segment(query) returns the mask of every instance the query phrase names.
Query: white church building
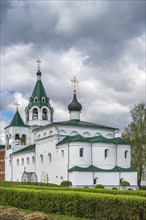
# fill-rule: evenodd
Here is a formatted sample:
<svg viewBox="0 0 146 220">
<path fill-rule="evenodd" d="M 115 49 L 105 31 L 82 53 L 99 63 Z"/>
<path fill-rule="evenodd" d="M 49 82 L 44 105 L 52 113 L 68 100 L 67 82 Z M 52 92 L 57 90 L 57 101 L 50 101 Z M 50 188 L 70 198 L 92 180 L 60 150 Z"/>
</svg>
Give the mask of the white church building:
<svg viewBox="0 0 146 220">
<path fill-rule="evenodd" d="M 106 188 L 119 187 L 121 180 L 128 181 L 133 188 L 137 188 L 137 171 L 131 167 L 131 152 L 130 145 L 120 137 L 115 137 L 115 135 L 120 129 L 93 123 L 80 120 L 80 116 L 82 108 L 81 104 L 77 101 L 76 86 L 77 81 L 75 76 L 73 80 L 74 86 L 74 92 L 72 102 L 68 105 L 69 115 L 69 120 L 65 121 L 53 122 L 53 115 L 54 111 L 50 104 L 49 99 L 45 91 L 41 78 L 40 66 L 38 66 L 37 77 L 36 83 L 28 104 L 25 110 L 26 116 L 26 121 L 25 124 L 19 113 L 18 108 L 11 122 L 5 129 L 5 137 L 6 141 L 5 152 L 5 181 L 15 181 L 42 182 L 60 184 L 62 181 L 67 180 L 71 181 L 74 187 L 93 187 L 97 184 L 103 184 Z"/>
</svg>

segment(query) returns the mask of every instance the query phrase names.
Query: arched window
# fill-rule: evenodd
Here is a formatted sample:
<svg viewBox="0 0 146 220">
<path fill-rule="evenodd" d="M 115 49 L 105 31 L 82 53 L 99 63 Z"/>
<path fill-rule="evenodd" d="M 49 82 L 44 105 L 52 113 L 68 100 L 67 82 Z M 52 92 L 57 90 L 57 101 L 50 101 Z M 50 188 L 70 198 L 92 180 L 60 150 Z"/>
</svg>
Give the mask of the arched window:
<svg viewBox="0 0 146 220">
<path fill-rule="evenodd" d="M 47 109 L 45 108 L 43 108 L 42 113 L 42 118 L 43 120 L 47 120 Z"/>
<path fill-rule="evenodd" d="M 21 145 L 26 145 L 26 135 L 24 133 L 21 138 Z"/>
<path fill-rule="evenodd" d="M 109 149 L 105 149 L 104 154 L 105 159 L 108 158 L 109 154 Z"/>
<path fill-rule="evenodd" d="M 17 134 L 15 136 L 15 144 L 18 145 L 19 145 L 20 141 L 20 136 L 21 135 Z"/>
<path fill-rule="evenodd" d="M 26 162 L 27 165 L 29 165 L 29 157 L 27 157 Z"/>
<path fill-rule="evenodd" d="M 61 157 L 64 158 L 64 150 L 61 150 Z"/>
<path fill-rule="evenodd" d="M 61 175 L 60 179 L 62 183 L 63 180 L 63 177 Z"/>
<path fill-rule="evenodd" d="M 42 97 L 42 103 L 45 103 L 45 97 Z"/>
<path fill-rule="evenodd" d="M 95 177 L 94 179 L 94 183 L 96 186 L 98 179 L 98 177 Z"/>
<path fill-rule="evenodd" d="M 40 162 L 43 163 L 43 155 L 41 153 L 40 158 Z"/>
<path fill-rule="evenodd" d="M 32 164 L 35 164 L 35 156 L 32 156 Z"/>
<path fill-rule="evenodd" d="M 53 132 L 52 129 L 49 133 L 50 136 L 53 135 Z"/>
<path fill-rule="evenodd" d="M 43 134 L 43 137 L 46 137 L 47 133 L 45 131 Z"/>
<path fill-rule="evenodd" d="M 48 153 L 48 161 L 51 162 L 52 160 L 52 158 L 51 153 Z"/>
<path fill-rule="evenodd" d="M 17 159 L 17 166 L 19 166 L 19 159 Z"/>
<path fill-rule="evenodd" d="M 125 159 L 129 158 L 128 157 L 128 150 L 125 150 L 124 155 Z"/>
<path fill-rule="evenodd" d="M 32 119 L 34 120 L 38 120 L 38 109 L 36 108 L 34 108 L 33 111 Z"/>
<path fill-rule="evenodd" d="M 38 98 L 36 96 L 34 99 L 35 104 L 36 103 L 38 102 Z"/>
<path fill-rule="evenodd" d="M 24 166 L 24 158 L 22 158 L 21 161 L 21 165 Z"/>
<path fill-rule="evenodd" d="M 80 148 L 79 151 L 79 156 L 82 157 L 83 157 L 83 154 L 84 148 Z"/>
<path fill-rule="evenodd" d="M 37 137 L 38 139 L 42 137 L 41 136 L 39 133 Z"/>
</svg>

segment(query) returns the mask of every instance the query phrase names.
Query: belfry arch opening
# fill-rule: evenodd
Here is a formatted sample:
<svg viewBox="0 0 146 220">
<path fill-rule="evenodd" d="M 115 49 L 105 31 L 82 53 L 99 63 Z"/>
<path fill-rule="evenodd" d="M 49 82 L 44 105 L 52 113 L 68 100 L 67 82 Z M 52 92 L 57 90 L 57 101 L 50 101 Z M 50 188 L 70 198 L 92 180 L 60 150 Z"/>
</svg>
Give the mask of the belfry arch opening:
<svg viewBox="0 0 146 220">
<path fill-rule="evenodd" d="M 44 108 L 42 110 L 42 118 L 43 120 L 47 120 L 48 119 L 47 114 L 47 110 L 48 109 Z"/>
<path fill-rule="evenodd" d="M 33 111 L 32 119 L 34 120 L 38 120 L 38 109 L 36 108 L 34 108 Z"/>
</svg>

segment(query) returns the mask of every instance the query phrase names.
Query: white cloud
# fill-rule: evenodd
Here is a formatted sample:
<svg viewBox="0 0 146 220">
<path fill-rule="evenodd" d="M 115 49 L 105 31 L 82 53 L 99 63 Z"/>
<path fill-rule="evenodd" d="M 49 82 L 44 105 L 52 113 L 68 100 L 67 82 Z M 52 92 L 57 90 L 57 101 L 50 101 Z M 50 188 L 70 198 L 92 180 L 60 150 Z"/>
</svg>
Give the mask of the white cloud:
<svg viewBox="0 0 146 220">
<path fill-rule="evenodd" d="M 4 116 L 3 123 L 7 124 L 10 117 L 6 119 L 8 111 L 15 113 L 15 108 L 14 103 L 16 100 L 20 103 L 19 110 L 24 120 L 25 120 L 24 110 L 27 105 L 36 81 L 36 77 L 37 65 L 34 61 L 39 57 L 42 61 L 41 67 L 42 75 L 42 80 L 47 93 L 50 98 L 50 102 L 55 111 L 54 120 L 56 121 L 69 119 L 67 106 L 72 98 L 72 93 L 71 80 L 75 74 L 79 80 L 77 95 L 78 99 L 83 107 L 81 119 L 94 122 L 122 128 L 127 125 L 130 119 L 129 109 L 134 105 L 138 103 L 144 98 L 145 82 L 145 49 L 144 14 L 143 3 L 134 2 L 88 1 L 83 2 L 79 1 L 72 2 L 60 1 L 20 1 L 11 1 L 12 6 L 6 11 L 2 24 L 2 31 L 3 39 L 2 44 L 1 91 L 1 109 Z"/>
</svg>

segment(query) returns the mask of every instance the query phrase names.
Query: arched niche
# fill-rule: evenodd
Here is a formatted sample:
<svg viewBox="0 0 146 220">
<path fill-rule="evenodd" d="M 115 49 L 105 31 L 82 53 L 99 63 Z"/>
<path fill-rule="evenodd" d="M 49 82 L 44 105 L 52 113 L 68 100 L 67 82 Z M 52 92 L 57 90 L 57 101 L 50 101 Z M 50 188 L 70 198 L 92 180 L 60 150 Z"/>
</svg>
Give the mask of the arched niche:
<svg viewBox="0 0 146 220">
<path fill-rule="evenodd" d="M 82 135 L 85 137 L 91 137 L 91 134 L 88 132 L 84 132 Z"/>
<path fill-rule="evenodd" d="M 78 135 L 78 132 L 76 131 L 72 131 L 70 134 L 71 136 Z"/>
</svg>

